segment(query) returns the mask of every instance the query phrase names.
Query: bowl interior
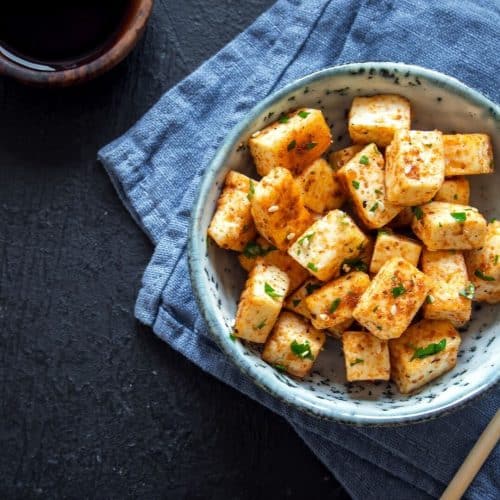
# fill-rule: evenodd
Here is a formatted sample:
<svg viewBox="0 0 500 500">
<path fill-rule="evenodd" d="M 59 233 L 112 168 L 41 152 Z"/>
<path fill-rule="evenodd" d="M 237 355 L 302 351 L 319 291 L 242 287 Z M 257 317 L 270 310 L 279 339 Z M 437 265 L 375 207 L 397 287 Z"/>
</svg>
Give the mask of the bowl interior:
<svg viewBox="0 0 500 500">
<path fill-rule="evenodd" d="M 191 266 L 194 289 L 198 296 L 202 310 L 218 343 L 239 366 L 259 384 L 276 396 L 313 414 L 352 423 L 386 424 L 431 418 L 442 411 L 459 405 L 493 384 L 499 376 L 495 361 L 498 350 L 495 338 L 499 328 L 499 308 L 477 303 L 473 304 L 473 319 L 462 331 L 462 343 L 456 368 L 412 395 L 400 395 L 392 383 L 381 382 L 352 384 L 346 382 L 340 342 L 329 337 L 324 351 L 318 359 L 310 376 L 301 381 L 280 373 L 262 361 L 258 349 L 229 338 L 245 276 L 238 263 L 235 253 L 222 250 L 207 241 L 206 233 L 227 170 L 234 169 L 258 178 L 245 144 L 250 135 L 278 117 L 280 113 L 301 106 L 320 108 L 325 113 L 334 138 L 333 150 L 350 145 L 346 127 L 346 118 L 353 96 L 383 93 L 396 93 L 407 97 L 412 103 L 412 129 L 437 129 L 447 132 L 482 132 L 490 134 L 494 142 L 494 151 L 499 152 L 498 134 L 500 126 L 498 106 L 451 78 L 418 67 L 389 63 L 363 63 L 328 69 L 295 82 L 257 106 L 240 125 L 233 130 L 220 149 L 205 175 L 193 216 L 191 239 Z M 492 175 L 471 177 L 471 204 L 479 208 L 487 218 L 500 217 L 500 201 L 496 192 L 500 182 L 500 171 Z"/>
</svg>

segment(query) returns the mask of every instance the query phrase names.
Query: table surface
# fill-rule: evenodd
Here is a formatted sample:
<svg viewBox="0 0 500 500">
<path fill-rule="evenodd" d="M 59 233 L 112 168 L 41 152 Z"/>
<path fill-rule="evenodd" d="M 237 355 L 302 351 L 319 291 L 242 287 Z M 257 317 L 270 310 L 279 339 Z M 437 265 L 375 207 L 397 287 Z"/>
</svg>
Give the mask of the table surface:
<svg viewBox="0 0 500 500">
<path fill-rule="evenodd" d="M 0 498 L 242 498 L 349 498 L 342 488 L 289 427 L 284 420 L 207 375 L 161 341 L 133 318 L 133 306 L 141 275 L 154 249 L 120 202 L 95 154 L 99 148 L 128 129 L 161 95 L 238 34 L 273 2 L 269 0 L 253 0 L 241 3 L 228 0 L 157 0 L 145 35 L 129 58 L 111 72 L 85 86 L 62 90 L 33 89 L 0 79 L 0 239 L 1 243 L 0 320 L 1 385 L 0 438 Z"/>
</svg>

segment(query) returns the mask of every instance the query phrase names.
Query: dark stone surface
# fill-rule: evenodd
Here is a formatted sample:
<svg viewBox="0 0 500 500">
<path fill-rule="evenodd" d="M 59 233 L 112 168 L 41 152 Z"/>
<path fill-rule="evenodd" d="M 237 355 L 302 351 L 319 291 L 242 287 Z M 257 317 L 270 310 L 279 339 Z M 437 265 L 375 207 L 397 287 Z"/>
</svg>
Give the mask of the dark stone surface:
<svg viewBox="0 0 500 500">
<path fill-rule="evenodd" d="M 346 494 L 283 420 L 200 371 L 135 321 L 132 312 L 141 274 L 154 249 L 122 206 L 101 166 L 95 161 L 97 149 L 127 129 L 168 89 L 241 31 L 272 2 L 268 0 L 237 2 L 219 0 L 179 2 L 157 0 L 145 37 L 126 61 L 102 78 L 83 87 L 55 91 L 27 88 L 10 81 L 0 81 L 0 244 L 1 260 L 0 301 L 0 406 L 0 498 L 242 498 L 347 498 Z"/>
</svg>

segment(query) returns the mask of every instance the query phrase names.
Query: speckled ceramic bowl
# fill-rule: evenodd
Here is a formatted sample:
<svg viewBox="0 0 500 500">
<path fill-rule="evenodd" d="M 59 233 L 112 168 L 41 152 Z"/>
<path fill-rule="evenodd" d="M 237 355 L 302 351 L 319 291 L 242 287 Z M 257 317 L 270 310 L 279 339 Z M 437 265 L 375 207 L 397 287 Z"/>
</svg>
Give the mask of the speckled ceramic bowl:
<svg viewBox="0 0 500 500">
<path fill-rule="evenodd" d="M 222 250 L 207 242 L 207 230 L 227 170 L 234 169 L 255 177 L 256 173 L 245 145 L 249 136 L 289 109 L 304 106 L 321 108 L 332 127 L 335 150 L 349 145 L 349 138 L 346 129 L 346 114 L 354 96 L 382 93 L 398 93 L 411 100 L 413 114 L 412 127 L 416 129 L 437 129 L 447 132 L 485 132 L 493 138 L 495 151 L 500 155 L 500 108 L 480 94 L 451 77 L 420 67 L 396 63 L 378 63 L 353 64 L 330 68 L 307 76 L 290 84 L 261 102 L 230 132 L 205 173 L 193 211 L 190 238 L 190 265 L 193 288 L 204 316 L 215 339 L 228 356 L 228 362 L 233 362 L 258 385 L 289 404 L 318 417 L 354 424 L 399 424 L 429 419 L 462 405 L 495 384 L 499 379 L 498 360 L 500 340 L 494 340 L 500 329 L 499 317 L 500 307 L 474 303 L 472 321 L 462 332 L 462 344 L 456 368 L 412 395 L 400 395 L 392 383 L 346 383 L 340 342 L 329 338 L 310 376 L 301 381 L 280 373 L 262 361 L 258 350 L 230 337 L 238 301 L 244 281 L 244 272 L 240 269 L 235 253 Z M 472 205 L 477 206 L 486 217 L 500 217 L 500 171 L 493 175 L 472 177 Z"/>
</svg>

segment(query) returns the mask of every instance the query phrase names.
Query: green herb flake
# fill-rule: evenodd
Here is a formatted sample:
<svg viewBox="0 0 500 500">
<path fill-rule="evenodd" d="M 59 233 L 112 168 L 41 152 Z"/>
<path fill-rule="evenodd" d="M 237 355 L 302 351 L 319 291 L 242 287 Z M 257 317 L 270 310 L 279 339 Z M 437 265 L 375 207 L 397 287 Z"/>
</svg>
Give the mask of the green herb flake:
<svg viewBox="0 0 500 500">
<path fill-rule="evenodd" d="M 364 165 L 368 165 L 369 163 L 369 159 L 366 155 L 362 155 L 359 160 L 359 163 Z"/>
<path fill-rule="evenodd" d="M 307 112 L 303 110 L 298 112 L 298 116 L 302 118 L 303 119 L 307 118 L 308 115 L 309 117 L 310 112 Z"/>
<path fill-rule="evenodd" d="M 382 196 L 383 193 L 382 190 L 378 189 L 374 189 L 376 190 L 374 191 L 376 195 L 381 196 Z"/>
<path fill-rule="evenodd" d="M 247 194 L 247 198 L 250 202 L 253 198 L 255 193 L 255 185 L 253 181 L 253 180 L 250 179 L 249 182 L 249 190 Z"/>
<path fill-rule="evenodd" d="M 284 365 L 280 364 L 275 364 L 274 367 L 276 369 L 280 372 L 284 372 L 286 371 L 286 367 Z"/>
<path fill-rule="evenodd" d="M 307 264 L 307 268 L 313 271 L 313 272 L 317 272 L 318 270 L 317 266 L 312 262 L 310 262 Z"/>
<path fill-rule="evenodd" d="M 340 304 L 341 300 L 341 298 L 337 298 L 332 301 L 332 302 L 329 309 L 329 313 L 332 314 L 336 311 Z"/>
<path fill-rule="evenodd" d="M 482 270 L 478 269 L 476 269 L 474 273 L 475 276 L 485 281 L 495 281 L 495 278 L 491 276 L 487 275 L 484 274 Z"/>
<path fill-rule="evenodd" d="M 307 240 L 309 244 L 311 240 L 315 234 L 315 232 L 307 234 L 298 240 L 298 244 L 299 244 L 302 246 L 306 240 Z"/>
<path fill-rule="evenodd" d="M 429 294 L 429 295 L 426 296 L 426 300 L 425 300 L 427 304 L 432 304 L 435 300 L 433 296 Z"/>
<path fill-rule="evenodd" d="M 358 181 L 354 180 L 352 182 L 352 186 L 357 190 L 359 189 L 360 185 L 360 183 Z"/>
<path fill-rule="evenodd" d="M 359 259 L 345 259 L 342 264 L 342 268 L 347 265 L 350 269 L 356 269 L 354 270 L 366 272 L 368 270 L 368 266 L 365 262 L 358 258 Z"/>
<path fill-rule="evenodd" d="M 500 257 L 499 255 L 495 255 L 494 260 L 494 264 L 497 265 Z"/>
<path fill-rule="evenodd" d="M 247 243 L 247 244 L 243 250 L 243 255 L 248 258 L 254 258 L 264 256 L 272 251 L 277 250 L 276 247 L 272 246 L 272 245 L 267 248 L 263 248 L 261 245 L 254 241 Z"/>
<path fill-rule="evenodd" d="M 256 327 L 256 329 L 260 330 L 266 325 L 266 321 L 268 320 L 265 319 L 259 323 Z"/>
<path fill-rule="evenodd" d="M 281 123 L 284 124 L 289 122 L 289 117 L 285 115 L 281 115 L 283 116 L 280 116 L 278 120 L 280 124 Z"/>
<path fill-rule="evenodd" d="M 317 146 L 317 143 L 313 142 L 310 142 L 305 145 L 305 146 L 307 150 L 310 150 Z"/>
<path fill-rule="evenodd" d="M 474 299 L 475 289 L 475 287 L 473 283 L 469 283 L 465 289 L 460 291 L 459 295 L 467 299 L 472 300 Z"/>
<path fill-rule="evenodd" d="M 393 288 L 392 289 L 392 294 L 394 298 L 396 298 L 404 294 L 406 291 L 403 285 L 401 284 L 399 284 L 399 285 Z"/>
<path fill-rule="evenodd" d="M 439 343 L 432 343 L 423 348 L 421 347 L 417 348 L 413 347 L 414 349 L 414 353 L 410 361 L 417 359 L 421 359 L 438 353 L 446 349 L 446 339 L 442 339 Z"/>
<path fill-rule="evenodd" d="M 454 200 L 457 200 L 458 199 L 458 195 L 456 192 L 453 197 Z"/>
<path fill-rule="evenodd" d="M 281 298 L 282 296 L 275 291 L 273 287 L 266 282 L 265 282 L 264 286 L 264 290 L 267 295 L 274 299 Z"/>
<path fill-rule="evenodd" d="M 416 219 L 418 220 L 422 219 L 423 215 L 423 211 L 422 211 L 421 207 L 417 206 L 413 207 L 412 206 L 412 211 Z"/>
<path fill-rule="evenodd" d="M 496 222 L 498 220 L 495 218 L 493 218 L 489 220 L 490 225 L 491 224 Z"/>
<path fill-rule="evenodd" d="M 391 234 L 389 230 L 385 229 L 378 229 L 378 231 L 377 231 L 379 235 L 389 235 Z"/>
<path fill-rule="evenodd" d="M 375 202 L 371 208 L 368 210 L 371 212 L 375 212 L 377 209 L 379 205 L 378 202 Z"/>
<path fill-rule="evenodd" d="M 361 363 L 364 363 L 364 360 L 360 358 L 356 358 L 353 362 L 350 363 L 350 366 L 354 366 Z"/>
<path fill-rule="evenodd" d="M 314 356 L 312 355 L 311 348 L 309 341 L 307 340 L 303 343 L 299 343 L 295 340 L 293 340 L 290 346 L 293 353 L 299 357 L 303 359 L 307 359 L 314 360 Z"/>
<path fill-rule="evenodd" d="M 451 214 L 450 215 L 457 221 L 461 223 L 465 222 L 466 220 L 466 213 L 464 212 L 451 212 Z"/>
<path fill-rule="evenodd" d="M 297 307 L 301 302 L 301 299 L 293 299 L 292 301 L 293 307 Z"/>
<path fill-rule="evenodd" d="M 311 295 L 314 291 L 322 287 L 320 286 L 322 285 L 318 284 L 310 283 L 306 285 L 306 291 L 307 295 Z"/>
<path fill-rule="evenodd" d="M 289 151 L 293 150 L 296 146 L 296 140 L 293 140 L 288 144 L 287 149 Z"/>
<path fill-rule="evenodd" d="M 231 332 L 229 332 L 229 338 L 233 341 L 237 340 L 236 339 L 236 336 Z"/>
</svg>

